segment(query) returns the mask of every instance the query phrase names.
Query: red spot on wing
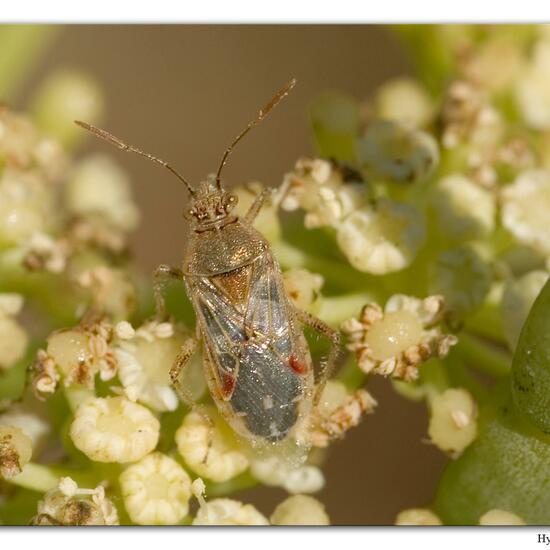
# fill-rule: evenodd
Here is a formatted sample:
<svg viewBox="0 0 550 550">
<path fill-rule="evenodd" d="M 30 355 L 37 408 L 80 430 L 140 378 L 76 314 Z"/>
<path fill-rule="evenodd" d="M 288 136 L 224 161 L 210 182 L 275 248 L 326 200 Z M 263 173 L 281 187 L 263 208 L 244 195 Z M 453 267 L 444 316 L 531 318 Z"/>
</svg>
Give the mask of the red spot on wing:
<svg viewBox="0 0 550 550">
<path fill-rule="evenodd" d="M 289 365 L 292 370 L 298 374 L 305 374 L 307 371 L 307 365 L 303 362 L 300 361 L 295 355 L 291 355 L 289 358 Z"/>
<path fill-rule="evenodd" d="M 226 398 L 233 394 L 236 382 L 236 377 L 231 374 L 223 372 L 221 376 L 222 387 L 221 390 L 224 398 Z"/>
</svg>

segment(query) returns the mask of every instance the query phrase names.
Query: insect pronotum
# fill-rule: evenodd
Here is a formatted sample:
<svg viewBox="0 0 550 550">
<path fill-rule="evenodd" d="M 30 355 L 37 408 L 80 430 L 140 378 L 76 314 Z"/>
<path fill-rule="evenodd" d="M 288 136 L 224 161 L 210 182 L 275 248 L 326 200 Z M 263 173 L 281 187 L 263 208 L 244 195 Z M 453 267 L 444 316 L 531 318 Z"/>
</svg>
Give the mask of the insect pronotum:
<svg viewBox="0 0 550 550">
<path fill-rule="evenodd" d="M 124 151 L 136 153 L 164 166 L 185 184 L 190 196 L 190 206 L 187 213 L 190 220 L 189 236 L 182 270 L 161 264 L 154 274 L 154 284 L 157 312 L 160 317 L 166 317 L 162 288 L 163 279 L 176 279 L 184 282 L 196 313 L 197 321 L 196 337 L 185 342 L 170 371 L 170 377 L 184 402 L 193 406 L 189 393 L 180 381 L 180 376 L 196 350 L 198 341 L 204 345 L 204 370 L 209 390 L 219 411 L 233 429 L 253 443 L 276 443 L 288 439 L 292 434 L 296 441 L 307 441 L 307 425 L 322 390 L 335 365 L 339 348 L 339 334 L 322 321 L 295 307 L 285 293 L 280 268 L 266 239 L 251 225 L 271 191 L 260 192 L 244 217 L 240 218 L 231 213 L 238 199 L 224 188 L 221 178 L 222 171 L 235 145 L 279 103 L 287 96 L 295 84 L 294 78 L 281 88 L 225 150 L 216 174 L 208 176 L 196 189 L 168 163 L 125 143 L 108 132 L 77 120 L 80 126 Z M 309 349 L 301 327 L 306 324 L 330 340 L 332 349 L 316 376 Z"/>
</svg>

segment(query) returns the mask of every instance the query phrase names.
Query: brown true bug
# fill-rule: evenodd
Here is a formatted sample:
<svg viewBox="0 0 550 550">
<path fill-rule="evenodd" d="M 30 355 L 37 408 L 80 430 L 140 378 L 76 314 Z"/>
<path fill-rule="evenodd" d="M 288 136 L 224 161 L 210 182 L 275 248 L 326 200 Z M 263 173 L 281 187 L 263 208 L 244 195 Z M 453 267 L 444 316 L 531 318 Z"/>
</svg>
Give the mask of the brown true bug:
<svg viewBox="0 0 550 550">
<path fill-rule="evenodd" d="M 333 369 L 339 352 L 339 334 L 322 321 L 295 307 L 285 293 L 280 269 L 267 241 L 252 225 L 270 191 L 260 193 L 244 217 L 240 218 L 230 213 L 237 202 L 236 196 L 225 190 L 221 178 L 222 171 L 235 145 L 285 97 L 296 84 L 292 79 L 267 103 L 225 151 L 215 176 L 210 176 L 195 189 L 166 162 L 123 142 L 109 133 L 77 120 L 80 126 L 123 150 L 136 153 L 164 166 L 185 184 L 190 195 L 190 233 L 182 270 L 161 265 L 154 274 L 157 315 L 166 316 L 161 284 L 166 278 L 184 281 L 197 316 L 197 335 L 186 342 L 170 370 L 170 377 L 181 397 L 189 406 L 194 404 L 179 379 L 201 339 L 204 346 L 204 371 L 212 397 L 222 415 L 233 429 L 254 444 L 274 444 L 291 438 L 306 445 L 308 420 Z M 331 349 L 316 381 L 311 355 L 300 324 L 309 326 L 330 340 Z"/>
</svg>

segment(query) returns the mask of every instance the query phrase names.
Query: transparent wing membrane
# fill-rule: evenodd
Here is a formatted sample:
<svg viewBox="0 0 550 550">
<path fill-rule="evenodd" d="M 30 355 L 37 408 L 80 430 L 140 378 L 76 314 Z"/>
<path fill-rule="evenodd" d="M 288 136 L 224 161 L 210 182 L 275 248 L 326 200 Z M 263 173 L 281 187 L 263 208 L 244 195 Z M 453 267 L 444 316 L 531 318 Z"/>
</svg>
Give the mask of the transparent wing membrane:
<svg viewBox="0 0 550 550">
<path fill-rule="evenodd" d="M 289 318 L 289 308 L 282 284 L 280 273 L 272 258 L 266 254 L 257 259 L 253 264 L 248 301 L 244 312 L 232 304 L 221 288 L 211 283 L 208 278 L 197 279 L 195 297 L 198 307 L 203 336 L 209 357 L 216 371 L 222 394 L 235 413 L 240 417 L 250 432 L 269 441 L 276 441 L 284 438 L 296 423 L 298 415 L 298 405 L 304 392 L 304 381 L 291 367 L 291 357 L 297 355 L 309 364 L 309 353 L 296 333 Z"/>
</svg>

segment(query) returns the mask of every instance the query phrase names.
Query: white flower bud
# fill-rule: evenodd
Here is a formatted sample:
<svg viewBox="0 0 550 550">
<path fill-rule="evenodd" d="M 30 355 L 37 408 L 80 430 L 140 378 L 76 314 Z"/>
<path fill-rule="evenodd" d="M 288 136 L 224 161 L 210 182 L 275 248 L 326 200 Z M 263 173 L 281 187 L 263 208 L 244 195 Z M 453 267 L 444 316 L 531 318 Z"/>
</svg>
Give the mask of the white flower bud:
<svg viewBox="0 0 550 550">
<path fill-rule="evenodd" d="M 69 376 L 74 369 L 81 365 L 88 363 L 92 360 L 92 353 L 89 346 L 89 335 L 83 331 L 75 329 L 57 331 L 50 335 L 48 339 L 47 352 L 48 356 L 52 358 L 56 366 L 65 377 Z"/>
<path fill-rule="evenodd" d="M 61 146 L 56 142 L 39 134 L 31 121 L 25 116 L 15 113 L 4 106 L 0 111 L 0 157 L 7 167 L 26 171 L 30 170 L 37 171 L 39 175 L 44 177 L 47 183 L 54 183 L 65 170 L 66 162 Z"/>
<path fill-rule="evenodd" d="M 323 159 L 314 159 L 311 164 L 311 176 L 316 183 L 321 184 L 327 183 L 330 177 L 332 172 L 332 168 L 329 162 Z"/>
<path fill-rule="evenodd" d="M 382 199 L 373 207 L 364 207 L 350 214 L 339 226 L 337 232 L 337 240 L 339 246 L 350 262 L 352 266 L 361 271 L 381 275 L 401 270 L 408 266 L 413 261 L 425 238 L 425 222 L 422 214 L 409 204 Z"/>
<path fill-rule="evenodd" d="M 325 481 L 324 476 L 320 468 L 312 465 L 303 465 L 295 467 L 276 456 L 272 456 L 267 458 L 258 458 L 251 463 L 251 472 L 254 477 L 264 485 L 273 486 L 278 486 L 283 488 L 292 494 L 314 493 L 319 491 L 325 486 Z"/>
<path fill-rule="evenodd" d="M 202 506 L 206 503 L 204 496 L 206 491 L 206 486 L 202 478 L 199 477 L 192 481 L 191 487 L 192 493 Z"/>
<path fill-rule="evenodd" d="M 79 272 L 76 278 L 78 284 L 84 288 L 90 289 L 92 296 L 98 307 L 114 318 L 115 321 L 128 317 L 132 311 L 135 304 L 136 294 L 136 290 L 132 282 L 131 276 L 128 271 L 99 264 L 89 269 Z"/>
<path fill-rule="evenodd" d="M 191 496 L 191 479 L 182 467 L 173 459 L 163 454 L 157 452 L 149 455 L 127 468 L 120 476 L 119 480 L 125 507 L 132 521 L 140 525 L 171 525 L 180 523 L 187 514 L 189 508 L 188 504 Z"/>
<path fill-rule="evenodd" d="M 100 154 L 89 157 L 76 166 L 65 190 L 68 208 L 74 213 L 83 215 L 90 214 L 98 214 L 104 217 L 108 222 L 125 231 L 134 230 L 139 221 L 139 211 L 132 198 L 130 181 L 128 176 L 116 162 L 112 160 L 110 156 Z"/>
<path fill-rule="evenodd" d="M 135 331 L 131 324 L 127 321 L 121 321 L 115 325 L 115 333 L 118 338 L 122 340 L 128 340 L 132 339 L 135 335 Z"/>
<path fill-rule="evenodd" d="M 423 325 L 418 315 L 406 310 L 400 310 L 386 313 L 382 319 L 371 326 L 365 338 L 365 343 L 370 347 L 373 359 L 383 361 L 402 353 L 421 342 L 423 335 Z"/>
<path fill-rule="evenodd" d="M 504 510 L 498 509 L 492 509 L 487 512 L 480 517 L 479 521 L 479 525 L 492 526 L 526 525 L 525 521 L 521 518 L 515 514 Z"/>
<path fill-rule="evenodd" d="M 218 498 L 201 505 L 192 525 L 269 525 L 268 521 L 254 506 L 237 501 L 225 498 Z"/>
<path fill-rule="evenodd" d="M 14 316 L 18 314 L 21 310 L 23 306 L 24 299 L 22 295 L 15 293 L 0 293 L 0 315 L 9 316 Z"/>
<path fill-rule="evenodd" d="M 84 138 L 85 132 L 74 124 L 74 120 L 82 120 L 94 123 L 102 116 L 104 108 L 102 95 L 100 89 L 94 80 L 82 73 L 71 71 L 58 71 L 51 74 L 38 90 L 38 94 L 32 99 L 32 109 L 37 125 L 48 134 L 55 137 L 65 145 L 71 145 L 76 141 Z"/>
<path fill-rule="evenodd" d="M 277 211 L 277 206 L 275 197 L 270 197 L 265 200 L 261 209 L 253 223 L 254 227 L 260 231 L 269 241 L 275 241 L 280 237 L 281 231 L 280 223 Z M 265 188 L 260 182 L 252 182 L 232 189 L 232 193 L 237 197 L 238 201 L 233 212 L 237 215 L 244 216 L 252 205 L 255 199 Z"/>
<path fill-rule="evenodd" d="M 286 292 L 293 302 L 299 309 L 314 313 L 318 312 L 320 307 L 321 299 L 320 291 L 324 283 L 324 278 L 320 275 L 301 268 L 293 268 L 283 272 L 283 280 Z"/>
<path fill-rule="evenodd" d="M 325 417 L 329 416 L 338 408 L 344 405 L 347 401 L 349 397 L 348 391 L 344 383 L 337 380 L 329 380 L 323 389 L 318 405 L 318 410 L 321 415 Z"/>
<path fill-rule="evenodd" d="M 70 428 L 70 436 L 77 448 L 83 452 L 92 460 L 100 462 L 116 462 L 123 463 L 136 461 L 152 451 L 156 446 L 159 438 L 160 424 L 148 409 L 140 405 L 133 403 L 122 397 L 110 397 L 106 398 L 91 398 L 83 402 L 75 412 L 75 417 Z"/>
<path fill-rule="evenodd" d="M 34 172 L 23 172 L 7 167 L 0 174 L 0 245 L 13 245 L 22 244 L 29 240 L 34 233 L 46 231 L 57 218 L 53 205 L 52 195 L 49 190 Z"/>
<path fill-rule="evenodd" d="M 477 435 L 477 406 L 472 396 L 465 389 L 455 388 L 446 390 L 432 400 L 428 433 L 432 442 L 440 449 L 453 455 L 457 456 L 474 441 Z"/>
<path fill-rule="evenodd" d="M 348 335 L 347 348 L 356 353 L 359 367 L 366 373 L 372 372 L 385 376 L 412 381 L 418 379 L 418 367 L 432 357 L 444 357 L 448 354 L 450 347 L 456 344 L 457 340 L 454 335 L 444 334 L 437 325 L 442 320 L 443 300 L 441 296 L 430 296 L 422 300 L 404 295 L 393 295 L 387 302 L 384 311 L 378 304 L 369 303 L 364 306 L 358 319 L 349 319 L 342 324 L 342 331 Z"/>
<path fill-rule="evenodd" d="M 143 337 L 137 338 L 128 343 L 124 342 L 115 350 L 118 366 L 118 375 L 128 397 L 132 400 L 138 400 L 158 411 L 171 411 L 177 409 L 179 402 L 178 397 L 171 385 L 169 374 L 170 369 L 181 348 L 182 338 L 165 337 L 169 333 L 173 334 L 173 328 L 171 324 L 167 323 L 156 327 L 155 334 L 160 333 L 161 337 L 157 336 L 150 340 Z"/>
<path fill-rule="evenodd" d="M 469 179 L 459 174 L 454 174 L 445 177 L 438 183 L 434 197 L 434 201 L 441 230 L 452 238 L 460 240 L 477 238 L 487 235 L 494 229 L 495 223 L 496 205 L 494 195 Z"/>
<path fill-rule="evenodd" d="M 28 343 L 28 335 L 18 322 L 9 317 L 0 316 L 0 371 L 3 369 L 8 369 L 12 367 L 24 356 Z"/>
<path fill-rule="evenodd" d="M 442 525 L 441 521 L 435 513 L 428 509 L 418 508 L 414 508 L 410 509 L 404 510 L 399 513 L 395 521 L 395 525 L 408 526 L 431 526 Z"/>
<path fill-rule="evenodd" d="M 95 376 L 99 371 L 101 380 L 111 380 L 116 373 L 116 362 L 109 344 L 112 333 L 112 328 L 110 324 L 101 322 L 95 325 L 84 328 L 80 327 L 56 331 L 49 336 L 47 352 L 39 352 L 38 361 L 42 363 L 42 368 L 47 371 L 47 367 L 56 367 L 63 377 L 65 386 L 70 386 L 76 384 L 92 389 L 95 383 Z"/>
<path fill-rule="evenodd" d="M 319 501 L 312 497 L 303 495 L 296 495 L 288 498 L 278 505 L 270 518 L 272 525 L 302 525 L 307 526 L 318 525 L 330 525 L 330 521 L 324 507 Z"/>
<path fill-rule="evenodd" d="M 58 488 L 64 495 L 68 497 L 72 497 L 76 494 L 78 490 L 78 486 L 76 482 L 69 477 L 62 477 L 59 482 Z"/>
<path fill-rule="evenodd" d="M 544 130 L 550 128 L 550 86 L 547 76 L 550 69 L 550 42 L 547 38 L 539 41 L 535 44 L 533 58 L 530 64 L 518 80 L 516 86 L 516 94 L 518 107 L 526 123 L 532 128 L 539 130 Z"/>
<path fill-rule="evenodd" d="M 32 525 L 63 525 L 67 526 L 88 525 L 119 525 L 118 513 L 110 499 L 106 497 L 104 487 L 100 485 L 94 489 L 82 489 L 69 477 L 62 477 L 57 487 L 47 492 L 42 500 L 38 502 L 37 515 L 32 521 Z"/>
<path fill-rule="evenodd" d="M 175 436 L 178 451 L 192 470 L 201 476 L 216 482 L 224 482 L 244 472 L 249 467 L 249 460 L 242 450 L 229 428 L 225 426 L 213 408 L 206 408 L 199 411 L 192 411 L 185 416 L 182 423 Z"/>
<path fill-rule="evenodd" d="M 426 125 L 431 119 L 434 113 L 434 105 L 427 90 L 417 81 L 409 78 L 395 78 L 384 83 L 378 90 L 375 100 L 375 111 L 378 118 L 399 121 L 410 125 L 414 127 L 421 127 Z"/>
<path fill-rule="evenodd" d="M 367 198 L 364 183 L 345 183 L 341 170 L 335 168 L 327 161 L 320 159 L 299 159 L 296 163 L 294 171 L 285 175 L 283 182 L 278 193 L 280 197 L 279 202 L 282 209 L 290 211 L 302 208 L 306 213 L 304 220 L 305 228 L 314 228 L 328 225 L 334 227 L 350 213 L 365 203 Z"/>
<path fill-rule="evenodd" d="M 550 174 L 545 170 L 536 169 L 526 171 L 520 174 L 513 184 L 503 189 L 501 196 L 502 205 L 501 212 L 502 223 L 514 236 L 519 242 L 533 247 L 546 255 L 550 255 L 550 229 L 547 218 L 547 214 L 550 209 Z"/>
<path fill-rule="evenodd" d="M 306 213 L 304 220 L 304 226 L 309 229 L 327 226 L 338 227 L 339 223 L 347 217 L 350 213 L 364 205 L 367 201 L 366 187 L 364 183 L 351 183 L 343 184 L 336 188 L 329 187 L 328 185 L 317 188 L 317 198 L 316 202 Z"/>
<path fill-rule="evenodd" d="M 507 87 L 514 84 L 517 80 L 522 78 L 521 73 L 524 63 L 520 41 L 511 36 L 491 37 L 476 46 L 472 56 L 467 56 L 464 65 L 464 72 L 469 81 L 475 82 L 491 92 L 500 92 L 505 91 Z M 502 59 L 506 59 L 506 63 L 502 63 Z"/>
<path fill-rule="evenodd" d="M 158 324 L 154 329 L 154 333 L 156 337 L 161 339 L 170 338 L 174 335 L 174 327 L 172 323 L 167 322 L 163 322 Z"/>
<path fill-rule="evenodd" d="M 51 426 L 45 417 L 40 416 L 32 411 L 30 407 L 20 404 L 14 404 L 7 411 L 0 415 L 0 425 L 6 425 L 21 429 L 22 432 L 31 439 L 33 451 L 39 450 L 43 446 L 46 441 L 47 437 L 51 430 Z"/>
<path fill-rule="evenodd" d="M 29 271 L 37 271 L 44 270 L 53 273 L 61 273 L 65 270 L 69 253 L 69 244 L 67 240 L 62 238 L 56 241 L 49 235 L 42 233 L 33 233 L 25 246 L 25 255 L 23 260 L 23 264 Z"/>
<path fill-rule="evenodd" d="M 0 425 L 0 475 L 6 479 L 10 479 L 20 473 L 26 464 L 30 461 L 32 453 L 32 441 L 20 428 L 6 425 Z"/>
<path fill-rule="evenodd" d="M 485 151 L 495 146 L 502 137 L 504 125 L 502 116 L 488 102 L 482 90 L 473 83 L 462 80 L 456 80 L 450 84 L 447 90 L 442 109 L 441 118 L 443 129 L 441 138 L 443 146 L 450 149 L 466 143 L 475 150 Z"/>
</svg>

